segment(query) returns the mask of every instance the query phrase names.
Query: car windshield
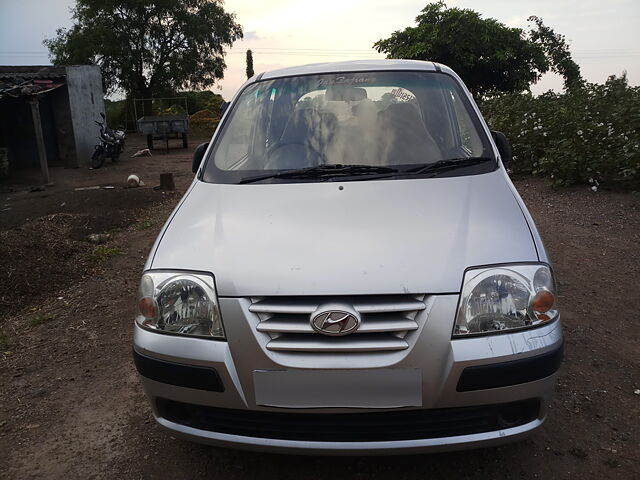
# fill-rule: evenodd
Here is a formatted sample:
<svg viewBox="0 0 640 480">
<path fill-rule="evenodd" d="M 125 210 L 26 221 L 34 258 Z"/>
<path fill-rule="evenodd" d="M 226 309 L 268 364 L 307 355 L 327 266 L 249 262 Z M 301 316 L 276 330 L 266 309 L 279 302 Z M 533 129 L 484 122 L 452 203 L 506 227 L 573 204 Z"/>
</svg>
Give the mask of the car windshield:
<svg viewBox="0 0 640 480">
<path fill-rule="evenodd" d="M 461 163 L 459 170 L 447 167 L 449 176 L 485 172 L 495 169 L 496 163 L 488 140 L 466 95 L 453 77 L 439 72 L 359 72 L 355 73 L 313 75 L 272 79 L 251 84 L 242 91 L 226 118 L 204 170 L 203 181 L 219 183 L 237 183 L 255 177 L 262 181 L 301 181 L 294 176 L 270 176 L 270 174 L 301 169 L 336 171 L 332 166 L 358 165 L 357 175 L 380 174 L 383 169 L 403 172 L 410 169 L 422 173 L 420 166 L 478 158 L 491 160 L 483 164 Z M 313 176 L 306 171 L 305 181 L 313 181 Z"/>
</svg>

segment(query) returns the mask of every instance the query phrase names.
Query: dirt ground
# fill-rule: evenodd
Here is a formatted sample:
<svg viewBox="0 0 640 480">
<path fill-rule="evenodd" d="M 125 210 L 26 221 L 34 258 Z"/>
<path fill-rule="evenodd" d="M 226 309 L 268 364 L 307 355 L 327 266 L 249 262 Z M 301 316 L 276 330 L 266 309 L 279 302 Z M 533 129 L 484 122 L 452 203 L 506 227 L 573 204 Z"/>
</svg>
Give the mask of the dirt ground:
<svg viewBox="0 0 640 480">
<path fill-rule="evenodd" d="M 639 312 L 640 308 L 640 196 L 627 193 L 592 192 L 586 188 L 554 190 L 538 179 L 520 179 L 515 182 L 538 226 L 556 267 L 566 342 L 566 357 L 557 382 L 557 393 L 545 426 L 529 440 L 498 448 L 453 453 L 398 457 L 327 458 L 260 454 L 202 446 L 176 439 L 155 425 L 131 360 L 131 338 L 138 279 L 147 254 L 162 224 L 192 179 L 190 168 L 192 148 L 155 151 L 153 158 L 128 158 L 145 143 L 133 137 L 120 163 L 97 170 L 53 170 L 54 186 L 33 192 L 23 186 L 0 185 L 0 386 L 0 478 L 231 478 L 298 479 L 349 478 L 380 479 L 384 478 L 433 479 L 640 478 L 640 395 L 633 392 L 640 388 Z M 173 193 L 153 190 L 161 172 L 173 172 L 178 189 Z M 128 174 L 137 173 L 147 185 L 136 189 L 123 189 Z M 94 244 L 86 238 L 92 233 L 107 234 L 106 243 Z M 75 187 L 115 186 L 111 189 L 75 190 Z"/>
</svg>

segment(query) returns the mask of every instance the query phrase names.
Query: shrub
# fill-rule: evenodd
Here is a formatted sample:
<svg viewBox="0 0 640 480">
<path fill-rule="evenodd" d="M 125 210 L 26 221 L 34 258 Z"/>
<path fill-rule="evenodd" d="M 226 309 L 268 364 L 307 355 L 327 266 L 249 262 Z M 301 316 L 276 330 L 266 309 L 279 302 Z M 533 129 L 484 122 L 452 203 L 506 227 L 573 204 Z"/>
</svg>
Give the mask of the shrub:
<svg viewBox="0 0 640 480">
<path fill-rule="evenodd" d="M 207 136 L 211 136 L 215 130 L 219 122 L 219 116 L 215 114 L 209 109 L 205 109 L 197 112 L 190 116 L 190 129 L 197 134 Z"/>
<path fill-rule="evenodd" d="M 105 102 L 105 108 L 107 124 L 109 126 L 112 128 L 120 128 L 127 125 L 127 110 L 128 106 L 126 100 L 113 101 L 106 99 Z"/>
<path fill-rule="evenodd" d="M 603 84 L 586 84 L 562 94 L 551 92 L 535 97 L 530 94 L 506 94 L 485 99 L 478 103 L 491 128 L 504 132 L 512 143 L 515 156 L 510 167 L 513 172 L 547 176 L 557 185 L 586 184 L 636 188 L 640 187 L 640 87 L 629 87 L 625 76 L 618 77 L 612 76 Z"/>
<path fill-rule="evenodd" d="M 214 118 L 214 113 L 207 109 L 203 109 L 195 113 L 190 116 L 190 120 L 191 122 L 213 118 Z"/>
<path fill-rule="evenodd" d="M 185 114 L 185 110 L 183 106 L 181 105 L 174 104 L 170 106 L 162 109 L 160 109 L 157 113 L 157 115 L 162 116 L 168 116 L 183 115 Z"/>
</svg>

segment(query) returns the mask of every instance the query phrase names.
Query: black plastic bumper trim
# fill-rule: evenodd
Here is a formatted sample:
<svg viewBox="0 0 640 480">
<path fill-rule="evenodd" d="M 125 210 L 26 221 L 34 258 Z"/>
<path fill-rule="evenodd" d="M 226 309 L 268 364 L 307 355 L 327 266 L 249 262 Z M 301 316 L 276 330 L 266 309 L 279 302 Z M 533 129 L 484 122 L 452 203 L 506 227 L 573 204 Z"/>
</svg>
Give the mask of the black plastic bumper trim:
<svg viewBox="0 0 640 480">
<path fill-rule="evenodd" d="M 563 356 L 563 344 L 559 348 L 543 354 L 523 359 L 486 365 L 468 367 L 463 370 L 457 385 L 457 391 L 461 392 L 481 390 L 516 385 L 531 382 L 550 376 L 559 369 Z"/>
<path fill-rule="evenodd" d="M 224 392 L 224 386 L 217 371 L 213 368 L 175 363 L 156 359 L 140 354 L 134 349 L 133 351 L 134 363 L 140 375 L 149 379 L 163 383 L 183 387 L 216 392 Z"/>
<path fill-rule="evenodd" d="M 300 441 L 339 442 L 361 442 L 414 440 L 478 434 L 524 425 L 538 418 L 540 410 L 540 400 L 530 399 L 510 403 L 451 408 L 352 413 L 306 413 L 227 409 L 184 403 L 157 397 L 156 404 L 159 416 L 171 422 L 200 430 L 246 437 Z"/>
</svg>

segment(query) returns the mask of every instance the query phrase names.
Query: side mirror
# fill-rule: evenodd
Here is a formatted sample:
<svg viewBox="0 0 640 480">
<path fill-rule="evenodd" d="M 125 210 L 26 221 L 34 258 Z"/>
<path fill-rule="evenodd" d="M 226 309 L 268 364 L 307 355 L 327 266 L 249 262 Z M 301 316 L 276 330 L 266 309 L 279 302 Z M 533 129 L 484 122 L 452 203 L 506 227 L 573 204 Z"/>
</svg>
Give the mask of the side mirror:
<svg viewBox="0 0 640 480">
<path fill-rule="evenodd" d="M 512 148 L 508 140 L 505 135 L 501 132 L 497 131 L 491 131 L 492 136 L 495 142 L 501 157 L 504 167 L 507 169 L 512 159 Z"/>
<path fill-rule="evenodd" d="M 220 116 L 222 117 L 229 106 L 231 102 L 227 101 L 225 102 L 223 102 L 220 106 Z"/>
<path fill-rule="evenodd" d="M 205 153 L 209 145 L 209 142 L 200 144 L 195 150 L 192 161 L 192 172 L 195 173 L 197 172 L 201 163 Z"/>
</svg>

